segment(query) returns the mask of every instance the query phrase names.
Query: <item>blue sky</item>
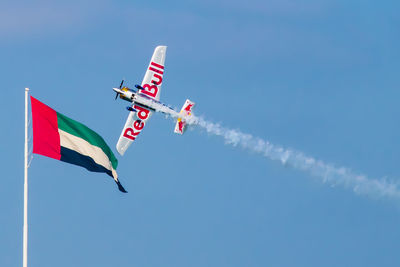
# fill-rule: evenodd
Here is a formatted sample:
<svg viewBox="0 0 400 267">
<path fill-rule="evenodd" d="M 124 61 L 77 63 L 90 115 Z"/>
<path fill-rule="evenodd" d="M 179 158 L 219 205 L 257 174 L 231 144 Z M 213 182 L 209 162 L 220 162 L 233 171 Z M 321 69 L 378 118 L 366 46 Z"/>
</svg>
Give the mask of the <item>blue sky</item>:
<svg viewBox="0 0 400 267">
<path fill-rule="evenodd" d="M 372 178 L 399 182 L 400 134 L 399 79 L 400 45 L 398 2 L 354 1 L 205 1 L 35 1 L 5 1 L 0 4 L 0 69 L 3 83 L 0 118 L 3 123 L 0 146 L 3 172 L 0 189 L 0 266 L 19 266 L 22 261 L 24 87 L 30 87 L 32 95 L 62 113 L 87 125 L 99 133 L 114 148 L 127 115 L 127 102 L 115 101 L 112 89 L 124 78 L 130 86 L 140 83 L 155 46 L 167 44 L 166 72 L 160 100 L 179 109 L 187 97 L 197 103 L 195 113 L 209 120 L 297 151 L 340 167 L 344 166 Z M 347 188 L 327 184 L 307 173 L 240 148 L 224 144 L 224 140 L 195 127 L 183 136 L 173 134 L 174 122 L 156 113 L 123 158 L 119 157 L 118 174 L 129 194 L 121 194 L 108 176 L 91 172 L 35 154 L 29 172 L 30 185 L 29 214 L 29 266 L 348 266 L 395 266 L 399 264 L 400 216 L 398 200 L 360 195 Z"/>
</svg>

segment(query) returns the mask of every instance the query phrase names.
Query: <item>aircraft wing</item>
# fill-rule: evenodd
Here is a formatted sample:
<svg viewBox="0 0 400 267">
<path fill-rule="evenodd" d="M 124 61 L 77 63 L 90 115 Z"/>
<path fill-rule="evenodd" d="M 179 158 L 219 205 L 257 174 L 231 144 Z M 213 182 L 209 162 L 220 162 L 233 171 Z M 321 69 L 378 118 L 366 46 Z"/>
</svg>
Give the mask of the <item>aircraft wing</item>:
<svg viewBox="0 0 400 267">
<path fill-rule="evenodd" d="M 142 82 L 143 89 L 138 91 L 154 99 L 159 100 L 164 71 L 164 65 L 166 53 L 166 46 L 160 46 L 156 47 Z M 132 108 L 137 111 L 131 111 L 128 116 L 127 120 L 119 138 L 116 148 L 119 154 L 123 155 L 130 145 L 135 140 L 146 124 L 152 113 L 150 110 L 141 106 L 138 106 L 133 103 Z"/>
<path fill-rule="evenodd" d="M 151 116 L 152 112 L 146 108 L 133 105 L 132 107 L 137 110 L 136 112 L 132 111 L 129 114 L 127 120 L 119 138 L 116 148 L 119 154 L 123 156 L 125 152 L 131 144 L 137 137 L 141 131 L 144 127 L 147 121 Z"/>
<path fill-rule="evenodd" d="M 157 46 L 154 52 L 148 67 L 141 85 L 144 89 L 139 92 L 145 94 L 148 96 L 157 100 L 161 99 L 160 98 L 161 87 L 163 80 L 164 70 L 164 66 L 167 46 Z"/>
</svg>

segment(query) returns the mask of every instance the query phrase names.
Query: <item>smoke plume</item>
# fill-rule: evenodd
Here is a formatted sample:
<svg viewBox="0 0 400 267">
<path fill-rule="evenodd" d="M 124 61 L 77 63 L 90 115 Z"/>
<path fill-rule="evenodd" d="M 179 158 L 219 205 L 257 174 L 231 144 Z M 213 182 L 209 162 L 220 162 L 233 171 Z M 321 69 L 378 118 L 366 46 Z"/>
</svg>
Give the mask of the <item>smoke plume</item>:
<svg viewBox="0 0 400 267">
<path fill-rule="evenodd" d="M 219 124 L 210 122 L 202 118 L 202 117 L 193 116 L 185 117 L 186 123 L 203 128 L 207 133 L 222 137 L 227 144 L 257 153 L 268 159 L 278 161 L 287 166 L 310 173 L 313 176 L 317 178 L 322 182 L 334 186 L 339 185 L 352 190 L 356 193 L 376 198 L 377 197 L 396 199 L 400 198 L 400 192 L 399 185 L 386 179 L 377 179 L 369 178 L 365 175 L 356 173 L 350 169 L 345 167 L 338 167 L 306 155 L 301 152 L 285 148 L 271 143 L 267 141 L 242 132 L 238 130 L 234 130 L 223 127 Z M 180 115 L 176 113 L 170 115 L 175 118 Z"/>
</svg>

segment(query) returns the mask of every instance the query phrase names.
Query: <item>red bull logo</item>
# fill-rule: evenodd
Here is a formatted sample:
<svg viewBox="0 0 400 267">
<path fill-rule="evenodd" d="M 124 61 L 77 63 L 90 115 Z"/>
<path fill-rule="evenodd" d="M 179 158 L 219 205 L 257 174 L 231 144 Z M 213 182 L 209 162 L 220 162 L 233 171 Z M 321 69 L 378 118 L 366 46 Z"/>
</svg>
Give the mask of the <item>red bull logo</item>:
<svg viewBox="0 0 400 267">
<path fill-rule="evenodd" d="M 160 86 L 161 85 L 163 80 L 164 66 L 161 65 L 154 62 L 151 62 L 148 70 L 152 71 L 153 75 L 151 79 L 151 84 L 145 84 L 141 86 L 145 89 L 140 92 L 147 95 L 150 97 L 155 98 L 157 96 L 159 91 L 158 86 Z"/>
<path fill-rule="evenodd" d="M 134 121 L 132 127 L 127 127 L 124 132 L 123 136 L 133 141 L 134 141 L 144 127 L 145 125 L 146 120 L 149 118 L 150 110 L 147 109 L 136 105 L 134 105 L 134 109 L 138 110 L 137 111 L 136 115 L 138 119 Z"/>
<path fill-rule="evenodd" d="M 193 104 L 189 104 L 189 106 L 188 104 L 184 110 L 189 114 L 193 106 Z"/>
<path fill-rule="evenodd" d="M 148 69 L 153 72 L 153 74 L 150 80 L 152 84 L 142 84 L 143 89 L 140 92 L 154 99 L 156 98 L 159 92 L 158 86 L 161 86 L 163 80 L 164 66 L 154 62 L 151 62 Z M 123 136 L 133 141 L 134 141 L 144 127 L 147 119 L 149 118 L 150 110 L 136 105 L 134 107 L 137 111 L 136 115 L 138 119 L 134 121 L 131 127 L 127 127 L 124 132 Z"/>
<path fill-rule="evenodd" d="M 185 122 L 180 119 L 178 119 L 178 129 L 182 134 L 185 124 Z"/>
</svg>

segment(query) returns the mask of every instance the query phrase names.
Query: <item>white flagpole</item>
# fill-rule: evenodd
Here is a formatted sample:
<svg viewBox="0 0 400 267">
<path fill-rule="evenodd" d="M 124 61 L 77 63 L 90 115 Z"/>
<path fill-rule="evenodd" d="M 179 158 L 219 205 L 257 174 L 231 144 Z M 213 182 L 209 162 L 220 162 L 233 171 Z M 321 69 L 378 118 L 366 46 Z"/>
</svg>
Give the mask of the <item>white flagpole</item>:
<svg viewBox="0 0 400 267">
<path fill-rule="evenodd" d="M 24 211 L 23 234 L 23 267 L 27 267 L 28 245 L 28 98 L 29 88 L 25 88 L 25 135 L 24 168 Z"/>
</svg>

